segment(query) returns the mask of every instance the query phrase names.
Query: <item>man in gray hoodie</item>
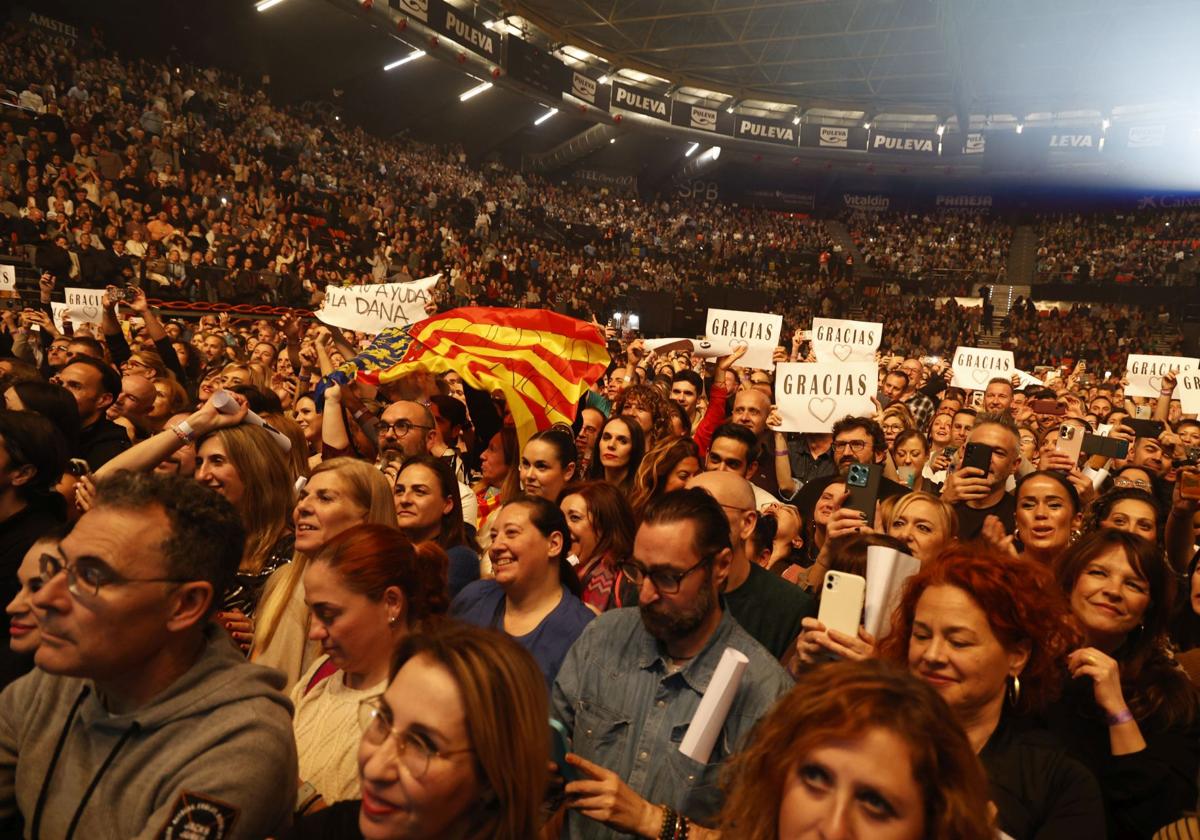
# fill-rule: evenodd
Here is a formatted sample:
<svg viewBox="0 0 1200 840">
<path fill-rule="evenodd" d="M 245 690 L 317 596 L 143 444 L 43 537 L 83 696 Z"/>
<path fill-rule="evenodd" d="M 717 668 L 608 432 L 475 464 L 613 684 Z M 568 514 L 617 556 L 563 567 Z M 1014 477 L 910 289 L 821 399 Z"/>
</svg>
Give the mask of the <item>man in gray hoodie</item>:
<svg viewBox="0 0 1200 840">
<path fill-rule="evenodd" d="M 298 775 L 289 701 L 281 694 L 283 675 L 246 662 L 223 631 L 210 621 L 239 565 L 245 536 L 237 514 L 221 496 L 187 478 L 123 473 L 100 483 L 94 504 L 57 548 L 40 559 L 44 584 L 32 602 L 41 633 L 35 670 L 0 693 L 0 835 L 58 840 L 73 838 L 185 838 L 261 840 L 287 826 L 293 807 Z"/>
</svg>

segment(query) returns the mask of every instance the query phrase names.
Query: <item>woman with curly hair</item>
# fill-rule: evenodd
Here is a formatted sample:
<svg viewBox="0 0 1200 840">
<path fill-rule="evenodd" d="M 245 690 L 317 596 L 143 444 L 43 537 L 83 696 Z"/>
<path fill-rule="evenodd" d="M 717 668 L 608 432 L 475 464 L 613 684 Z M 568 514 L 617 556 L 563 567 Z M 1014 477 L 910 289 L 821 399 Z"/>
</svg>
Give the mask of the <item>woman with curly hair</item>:
<svg viewBox="0 0 1200 840">
<path fill-rule="evenodd" d="M 961 728 L 952 724 L 946 705 L 931 688 L 896 667 L 877 662 L 841 662 L 822 665 L 779 701 L 756 728 L 753 742 L 733 759 L 724 774 L 728 793 L 721 819 L 721 837 L 727 840 L 776 840 L 780 838 L 844 836 L 882 840 L 980 840 L 996 837 L 988 819 L 988 789 L 984 772 Z"/>
<path fill-rule="evenodd" d="M 1109 837 L 1146 836 L 1195 808 L 1200 754 L 1200 694 L 1170 653 L 1168 631 L 1176 580 L 1160 548 L 1148 540 L 1110 527 L 1085 535 L 1058 559 L 1054 573 L 1086 635 L 1086 646 L 1073 650 L 1066 662 L 1073 681 L 1061 700 L 1052 707 L 1047 718 L 1074 754 L 1094 771 L 1100 782 L 1109 815 Z"/>
<path fill-rule="evenodd" d="M 612 417 L 628 416 L 636 421 L 645 435 L 647 449 L 671 435 L 671 413 L 667 398 L 660 389 L 652 385 L 641 384 L 625 389 L 617 399 L 613 408 Z"/>
<path fill-rule="evenodd" d="M 895 614 L 892 632 L 879 644 L 882 658 L 906 665 L 944 699 L 986 768 L 999 828 L 1013 838 L 1105 837 L 1104 812 L 1097 784 L 1091 773 L 1034 720 L 1060 692 L 1063 677 L 1062 664 L 1066 653 L 1077 646 L 1082 636 L 1048 568 L 1035 562 L 1001 554 L 979 546 L 957 546 L 948 550 L 910 579 Z"/>
<path fill-rule="evenodd" d="M 688 437 L 662 441 L 645 455 L 634 479 L 634 488 L 629 500 L 630 505 L 635 513 L 639 513 L 651 499 L 670 491 L 684 488 L 688 479 L 702 471 L 699 450 L 695 442 Z"/>
</svg>

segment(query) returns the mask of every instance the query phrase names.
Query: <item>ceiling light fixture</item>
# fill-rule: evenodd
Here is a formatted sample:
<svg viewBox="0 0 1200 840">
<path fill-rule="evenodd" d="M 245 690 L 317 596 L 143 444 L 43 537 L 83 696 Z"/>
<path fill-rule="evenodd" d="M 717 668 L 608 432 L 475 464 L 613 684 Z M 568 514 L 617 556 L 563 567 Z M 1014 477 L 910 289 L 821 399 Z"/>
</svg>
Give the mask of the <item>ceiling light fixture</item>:
<svg viewBox="0 0 1200 840">
<path fill-rule="evenodd" d="M 696 152 L 699 146 L 699 142 L 692 142 L 685 152 L 685 157 L 689 157 Z"/>
<path fill-rule="evenodd" d="M 494 83 L 488 82 L 483 82 L 460 95 L 459 98 L 461 102 L 465 102 L 474 97 L 492 88 Z"/>
<path fill-rule="evenodd" d="M 539 126 L 557 114 L 559 110 L 556 108 L 552 108 L 534 121 L 534 126 Z"/>
<path fill-rule="evenodd" d="M 260 0 L 255 5 L 256 11 L 263 12 L 283 2 L 283 0 Z"/>
<path fill-rule="evenodd" d="M 425 50 L 416 50 L 403 58 L 388 64 L 383 67 L 384 71 L 390 71 L 410 62 L 420 58 L 426 55 Z"/>
</svg>

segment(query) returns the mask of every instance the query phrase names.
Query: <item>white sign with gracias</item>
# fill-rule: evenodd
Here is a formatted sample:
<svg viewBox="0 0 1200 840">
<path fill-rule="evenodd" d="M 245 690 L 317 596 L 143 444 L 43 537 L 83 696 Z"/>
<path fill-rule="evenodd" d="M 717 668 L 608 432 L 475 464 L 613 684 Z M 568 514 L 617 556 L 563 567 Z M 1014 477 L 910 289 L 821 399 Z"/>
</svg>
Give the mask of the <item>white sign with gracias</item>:
<svg viewBox="0 0 1200 840">
<path fill-rule="evenodd" d="M 1177 385 L 1173 396 L 1181 401 L 1181 406 L 1183 414 L 1200 414 L 1200 370 L 1188 370 L 1178 374 Z"/>
<path fill-rule="evenodd" d="M 779 342 L 782 326 L 782 316 L 721 309 L 709 309 L 707 313 L 707 338 L 711 341 L 727 340 L 732 349 L 742 346 L 748 347 L 745 355 L 737 362 L 738 366 L 767 370 L 774 368 L 773 353 Z"/>
<path fill-rule="evenodd" d="M 1194 358 L 1151 355 L 1130 354 L 1127 359 L 1126 375 L 1129 383 L 1125 388 L 1125 396 L 1133 396 L 1155 398 L 1160 396 L 1163 375 L 1172 372 L 1196 371 L 1200 366 L 1200 361 Z"/>
<path fill-rule="evenodd" d="M 998 378 L 1010 380 L 1016 370 L 1012 351 L 967 347 L 957 347 L 955 353 L 952 366 L 954 373 L 951 385 L 971 390 L 984 390 L 991 379 Z"/>
<path fill-rule="evenodd" d="M 863 362 L 875 360 L 875 353 L 880 345 L 882 330 L 882 323 L 834 319 L 814 318 L 812 333 L 812 348 L 818 362 Z"/>
<path fill-rule="evenodd" d="M 98 324 L 102 322 L 103 311 L 102 298 L 105 293 L 105 289 L 74 288 L 68 287 L 64 289 L 66 307 L 63 315 L 74 324 L 87 323 Z"/>
<path fill-rule="evenodd" d="M 831 431 L 835 422 L 845 416 L 871 416 L 876 412 L 872 399 L 877 389 L 877 365 L 872 361 L 844 363 L 782 363 L 776 366 L 775 399 L 782 421 L 777 431 L 818 433 Z"/>
<path fill-rule="evenodd" d="M 427 318 L 426 305 L 431 299 L 431 291 L 440 278 L 441 274 L 405 283 L 390 283 L 351 287 L 328 286 L 321 308 L 315 314 L 322 322 L 342 328 L 369 333 L 377 333 L 388 327 L 407 325 Z"/>
</svg>

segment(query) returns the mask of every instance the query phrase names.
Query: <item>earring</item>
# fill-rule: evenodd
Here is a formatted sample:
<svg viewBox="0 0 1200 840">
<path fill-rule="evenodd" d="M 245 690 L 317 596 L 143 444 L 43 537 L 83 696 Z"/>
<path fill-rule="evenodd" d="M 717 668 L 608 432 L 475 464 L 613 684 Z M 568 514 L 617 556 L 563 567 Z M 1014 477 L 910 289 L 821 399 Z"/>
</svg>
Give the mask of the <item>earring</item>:
<svg viewBox="0 0 1200 840">
<path fill-rule="evenodd" d="M 393 627 L 397 624 L 398 620 L 398 615 L 391 615 L 388 621 L 389 627 Z"/>
<path fill-rule="evenodd" d="M 1012 706 L 1016 706 L 1019 701 L 1020 695 L 1020 682 L 1018 676 L 1013 675 L 1010 682 L 1007 687 L 1006 694 L 1009 701 Z"/>
</svg>

